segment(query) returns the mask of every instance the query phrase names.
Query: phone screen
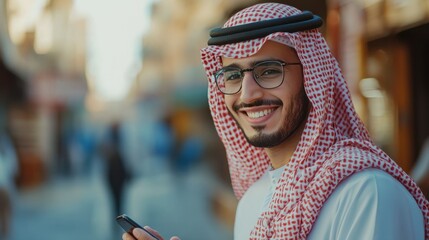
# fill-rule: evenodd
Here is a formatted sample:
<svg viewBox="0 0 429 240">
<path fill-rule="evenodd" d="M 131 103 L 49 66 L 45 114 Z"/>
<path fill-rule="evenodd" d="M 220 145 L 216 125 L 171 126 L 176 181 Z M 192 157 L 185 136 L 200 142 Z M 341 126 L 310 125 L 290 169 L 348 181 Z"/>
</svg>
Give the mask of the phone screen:
<svg viewBox="0 0 429 240">
<path fill-rule="evenodd" d="M 129 217 L 125 214 L 123 214 L 121 215 L 116 217 L 116 220 L 121 227 L 128 233 L 132 235 L 132 232 L 134 228 L 140 228 L 142 229 L 155 239 L 158 240 L 160 240 L 151 233 L 142 227 Z"/>
</svg>

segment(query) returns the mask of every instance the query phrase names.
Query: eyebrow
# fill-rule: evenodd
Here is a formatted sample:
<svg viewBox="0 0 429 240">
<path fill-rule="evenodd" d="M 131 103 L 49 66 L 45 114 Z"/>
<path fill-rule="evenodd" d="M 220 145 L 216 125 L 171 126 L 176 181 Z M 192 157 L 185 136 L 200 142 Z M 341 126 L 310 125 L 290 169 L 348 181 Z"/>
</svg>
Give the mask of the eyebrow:
<svg viewBox="0 0 429 240">
<path fill-rule="evenodd" d="M 250 62 L 250 66 L 249 66 L 250 68 L 262 62 L 269 61 L 280 61 L 284 62 L 285 61 L 277 58 L 269 58 L 265 59 L 257 60 Z M 243 69 L 244 68 L 241 64 L 235 63 L 233 63 L 226 66 L 223 66 L 222 69 L 226 68 L 230 68 L 231 67 Z"/>
</svg>

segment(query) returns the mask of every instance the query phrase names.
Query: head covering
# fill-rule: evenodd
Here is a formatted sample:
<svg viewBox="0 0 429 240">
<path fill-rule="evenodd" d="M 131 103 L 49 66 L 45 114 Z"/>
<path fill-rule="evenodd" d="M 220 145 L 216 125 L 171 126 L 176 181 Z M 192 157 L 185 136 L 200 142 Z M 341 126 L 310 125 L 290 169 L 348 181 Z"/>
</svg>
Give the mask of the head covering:
<svg viewBox="0 0 429 240">
<path fill-rule="evenodd" d="M 426 231 L 426 239 L 429 235 L 429 204 L 416 184 L 400 167 L 372 142 L 365 127 L 355 112 L 346 83 L 337 62 L 331 53 L 323 37 L 317 29 L 292 33 L 276 32 L 260 38 L 222 45 L 211 45 L 201 50 L 201 58 L 209 81 L 208 94 L 210 110 L 218 133 L 225 147 L 234 191 L 237 198 L 241 198 L 244 193 L 268 168 L 269 160 L 264 150 L 250 145 L 233 119 L 228 113 L 224 100 L 224 96 L 217 88 L 213 74 L 222 67 L 221 56 L 232 58 L 245 58 L 258 52 L 265 42 L 270 40 L 284 43 L 294 47 L 303 67 L 304 83 L 305 91 L 312 105 L 301 139 L 290 161 L 285 167 L 267 211 L 263 212 L 251 234 L 251 239 L 305 239 L 317 217 L 324 202 L 343 179 L 358 171 L 368 168 L 378 168 L 390 174 L 405 186 L 414 197 L 425 217 Z M 300 10 L 283 4 L 273 3 L 264 3 L 255 5 L 238 12 L 224 24 L 224 28 L 248 23 L 300 14 Z"/>
</svg>

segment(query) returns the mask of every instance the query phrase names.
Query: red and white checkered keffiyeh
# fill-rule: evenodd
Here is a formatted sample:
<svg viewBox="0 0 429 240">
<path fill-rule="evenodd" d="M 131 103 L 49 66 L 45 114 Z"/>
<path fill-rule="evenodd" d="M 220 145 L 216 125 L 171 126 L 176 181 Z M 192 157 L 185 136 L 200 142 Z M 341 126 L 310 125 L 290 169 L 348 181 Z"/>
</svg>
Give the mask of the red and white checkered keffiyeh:
<svg viewBox="0 0 429 240">
<path fill-rule="evenodd" d="M 304 87 L 312 106 L 302 137 L 291 159 L 281 176 L 268 211 L 263 212 L 251 234 L 251 239 L 306 239 L 325 201 L 341 181 L 355 172 L 368 168 L 378 168 L 392 175 L 404 185 L 415 198 L 425 217 L 426 231 L 426 238 L 429 239 L 429 203 L 413 180 L 391 159 L 371 141 L 368 132 L 354 110 L 348 89 L 336 59 L 332 55 L 324 39 L 317 29 L 293 33 L 277 32 L 262 38 L 218 46 L 209 46 L 201 50 L 201 57 L 209 82 L 208 96 L 210 108 L 216 129 L 226 149 L 233 188 L 237 197 L 241 198 L 244 193 L 268 168 L 269 160 L 263 149 L 254 147 L 249 144 L 234 120 L 228 113 L 224 100 L 224 95 L 217 89 L 213 74 L 222 67 L 220 56 L 236 58 L 244 58 L 256 53 L 266 41 L 282 39 L 294 47 L 303 66 Z M 266 3 L 252 6 L 237 13 L 226 22 L 224 28 L 268 19 L 286 17 L 302 12 L 288 5 L 273 3 Z"/>
</svg>

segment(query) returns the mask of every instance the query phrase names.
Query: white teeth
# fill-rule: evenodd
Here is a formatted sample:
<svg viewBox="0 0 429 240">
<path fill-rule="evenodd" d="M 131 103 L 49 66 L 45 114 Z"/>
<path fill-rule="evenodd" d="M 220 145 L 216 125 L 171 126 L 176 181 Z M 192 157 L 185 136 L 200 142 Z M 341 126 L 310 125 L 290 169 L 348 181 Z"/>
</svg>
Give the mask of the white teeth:
<svg viewBox="0 0 429 240">
<path fill-rule="evenodd" d="M 268 109 L 266 110 L 265 110 L 257 112 L 247 112 L 247 114 L 250 118 L 254 119 L 259 118 L 265 116 L 274 111 L 274 109 Z"/>
</svg>

